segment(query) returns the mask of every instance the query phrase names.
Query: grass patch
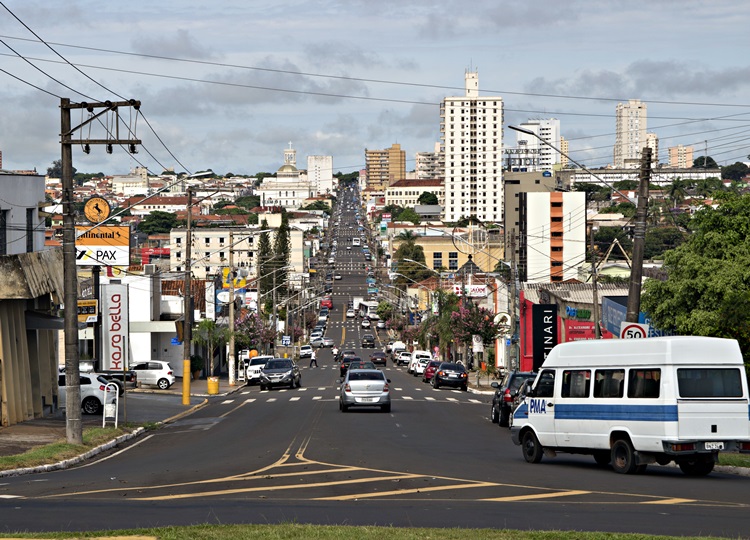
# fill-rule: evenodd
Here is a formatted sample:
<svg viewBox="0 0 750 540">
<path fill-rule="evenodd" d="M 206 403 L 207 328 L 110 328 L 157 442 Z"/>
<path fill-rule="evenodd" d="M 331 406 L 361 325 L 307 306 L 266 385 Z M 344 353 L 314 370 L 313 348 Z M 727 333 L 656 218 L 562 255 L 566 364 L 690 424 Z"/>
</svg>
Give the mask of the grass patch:
<svg viewBox="0 0 750 540">
<path fill-rule="evenodd" d="M 15 534 L 13 538 L 72 538 L 130 536 L 138 535 L 166 540 L 293 540 L 297 539 L 312 540 L 349 540 L 354 537 L 360 540 L 646 540 L 693 540 L 704 539 L 709 537 L 679 537 L 636 534 L 568 531 L 527 531 L 484 529 L 431 529 L 366 526 L 361 527 L 343 526 L 328 526 L 293 524 L 269 525 L 208 525 L 116 531 L 81 533 Z M 0 535 L 1 539 L 9 536 Z M 719 540 L 716 536 L 711 540 Z"/>
<path fill-rule="evenodd" d="M 65 439 L 31 449 L 21 454 L 9 456 L 0 456 L 0 470 L 7 470 L 51 464 L 76 457 L 123 434 L 133 431 L 133 429 L 125 427 L 104 427 L 94 427 L 83 429 L 83 445 L 68 444 Z"/>
<path fill-rule="evenodd" d="M 719 453 L 719 465 L 741 467 L 750 468 L 750 454 L 728 453 Z"/>
</svg>

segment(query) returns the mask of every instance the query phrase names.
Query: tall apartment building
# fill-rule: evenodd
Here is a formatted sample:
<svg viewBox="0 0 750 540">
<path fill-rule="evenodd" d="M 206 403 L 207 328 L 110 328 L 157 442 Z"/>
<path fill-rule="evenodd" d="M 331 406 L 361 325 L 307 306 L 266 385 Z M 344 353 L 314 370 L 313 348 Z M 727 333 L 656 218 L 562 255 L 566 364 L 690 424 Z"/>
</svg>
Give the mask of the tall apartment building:
<svg viewBox="0 0 750 540">
<path fill-rule="evenodd" d="M 632 99 L 625 103 L 618 103 L 616 107 L 616 121 L 614 155 L 614 168 L 638 168 L 642 150 L 646 146 L 647 114 L 647 105 L 639 100 Z"/>
<path fill-rule="evenodd" d="M 383 150 L 371 150 L 365 149 L 365 155 L 367 175 L 367 186 L 377 191 L 383 191 L 392 183 L 405 177 L 406 173 L 406 160 L 405 151 L 401 150 L 400 144 L 394 143 L 390 148 Z"/>
<path fill-rule="evenodd" d="M 694 160 L 693 153 L 693 146 L 688 146 L 678 145 L 677 147 L 668 147 L 669 163 L 669 168 L 692 168 Z"/>
<path fill-rule="evenodd" d="M 561 154 L 548 145 L 552 145 L 554 148 L 561 149 L 560 120 L 552 118 L 550 119 L 530 120 L 520 124 L 520 127 L 534 133 L 548 144 L 544 144 L 535 136 L 520 132 L 517 132 L 517 142 L 519 147 L 523 147 L 534 150 L 537 158 L 537 164 L 532 168 L 527 168 L 528 171 L 537 170 L 553 170 L 555 166 L 561 163 Z"/>
<path fill-rule="evenodd" d="M 466 71 L 465 76 L 465 95 L 458 97 L 446 97 L 441 104 L 441 133 L 445 164 L 444 168 L 445 200 L 443 219 L 448 222 L 458 221 L 463 217 L 475 216 L 483 222 L 502 223 L 503 196 L 502 173 L 503 149 L 503 102 L 500 96 L 479 97 L 478 73 Z"/>
<path fill-rule="evenodd" d="M 333 160 L 332 156 L 308 156 L 307 161 L 307 170 L 308 180 L 312 185 L 318 194 L 332 194 L 335 188 L 334 184 L 333 169 Z"/>
<path fill-rule="evenodd" d="M 561 150 L 560 161 L 561 168 L 566 168 L 569 164 L 569 158 L 567 157 L 569 154 L 569 141 L 562 136 L 560 138 L 560 144 L 559 148 Z"/>
<path fill-rule="evenodd" d="M 416 178 L 421 180 L 426 179 L 438 179 L 443 177 L 444 163 L 444 154 L 442 153 L 440 143 L 435 143 L 435 148 L 433 152 L 418 152 L 415 156 L 415 168 Z"/>
<path fill-rule="evenodd" d="M 645 146 L 652 150 L 651 157 L 652 155 L 651 164 L 652 168 L 656 168 L 659 162 L 659 141 L 658 136 L 654 133 L 646 133 L 646 142 Z"/>
</svg>

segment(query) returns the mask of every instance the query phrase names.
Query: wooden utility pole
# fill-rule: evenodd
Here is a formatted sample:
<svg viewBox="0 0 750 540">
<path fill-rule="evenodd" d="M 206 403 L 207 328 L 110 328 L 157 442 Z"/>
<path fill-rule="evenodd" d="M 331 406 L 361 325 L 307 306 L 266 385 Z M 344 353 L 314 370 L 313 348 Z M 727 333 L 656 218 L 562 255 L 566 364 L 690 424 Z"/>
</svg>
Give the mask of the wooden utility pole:
<svg viewBox="0 0 750 540">
<path fill-rule="evenodd" d="M 594 226 L 591 224 L 590 229 L 591 268 L 592 289 L 593 297 L 592 314 L 595 327 L 595 339 L 601 339 L 600 314 L 599 315 L 600 307 L 599 303 L 597 265 L 594 237 Z"/>
<path fill-rule="evenodd" d="M 192 270 L 191 265 L 192 225 L 192 190 L 189 186 L 187 189 L 187 206 L 185 248 L 185 267 L 183 306 L 183 317 L 184 321 L 183 334 L 183 384 L 182 405 L 190 405 L 191 368 L 190 370 L 191 361 L 190 358 L 191 354 L 192 306 L 191 281 L 191 274 Z"/>
<path fill-rule="evenodd" d="M 234 274 L 234 240 L 233 231 L 229 232 L 229 268 L 228 277 L 230 284 L 229 290 L 228 309 L 229 345 L 228 359 L 229 379 L 229 386 L 236 386 L 235 370 L 236 368 L 235 349 L 235 304 L 234 299 L 235 295 Z"/>
<path fill-rule="evenodd" d="M 649 190 L 649 185 L 651 174 L 651 148 L 643 147 L 640 169 L 639 190 L 637 204 L 633 248 L 633 259 L 630 278 L 627 307 L 626 322 L 637 323 L 640 310 L 640 303 L 641 285 L 643 270 L 643 262 Z"/>
<path fill-rule="evenodd" d="M 138 110 L 141 102 L 134 100 L 119 102 L 89 103 L 73 103 L 67 98 L 61 98 L 61 148 L 63 225 L 64 317 L 64 339 L 66 394 L 66 439 L 69 444 L 82 444 L 82 431 L 79 354 L 78 347 L 78 321 L 77 317 L 78 287 L 75 242 L 75 218 L 72 150 L 73 144 L 80 144 L 87 150 L 93 145 L 106 145 L 110 153 L 112 145 L 127 145 L 131 152 L 135 152 L 135 145 L 140 144 L 140 140 L 133 138 L 119 139 L 119 107 L 132 107 Z M 113 112 L 117 117 L 114 123 L 116 133 L 108 133 L 107 139 L 89 139 L 77 138 L 73 141 L 73 134 L 83 127 L 109 112 Z M 91 114 L 97 109 L 104 109 L 73 128 L 71 122 L 71 109 L 86 109 Z"/>
</svg>

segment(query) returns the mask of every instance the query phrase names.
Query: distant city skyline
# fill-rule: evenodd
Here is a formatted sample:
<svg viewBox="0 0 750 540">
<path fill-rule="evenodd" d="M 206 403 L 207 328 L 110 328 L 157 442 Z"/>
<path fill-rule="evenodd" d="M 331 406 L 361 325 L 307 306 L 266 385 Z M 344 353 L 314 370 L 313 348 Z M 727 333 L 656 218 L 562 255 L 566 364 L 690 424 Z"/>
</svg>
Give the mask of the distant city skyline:
<svg viewBox="0 0 750 540">
<path fill-rule="evenodd" d="M 59 96 L 79 101 L 140 99 L 145 120 L 123 111 L 121 134 L 132 128 L 145 143 L 134 157 L 116 146 L 110 156 L 99 146 L 87 155 L 76 147 L 73 164 L 80 172 L 124 174 L 143 163 L 155 175 L 167 168 L 189 172 L 210 168 L 218 174 L 272 172 L 280 167 L 279 150 L 291 139 L 301 159 L 311 156 L 333 156 L 334 172 L 351 173 L 365 167 L 365 148 L 387 148 L 399 143 L 406 156 L 406 170 L 414 170 L 417 152 L 431 152 L 440 138 L 440 104 L 444 98 L 463 94 L 463 72 L 478 71 L 480 78 L 479 96 L 501 96 L 504 104 L 504 145 L 516 145 L 506 126 L 555 118 L 572 158 L 593 168 L 613 164 L 616 105 L 636 98 L 648 106 L 648 130 L 659 138 L 659 162 L 668 163 L 670 146 L 693 146 L 696 158 L 707 152 L 720 166 L 746 160 L 750 151 L 742 133 L 750 115 L 750 67 L 744 53 L 750 5 L 724 0 L 713 2 L 634 2 L 598 5 L 580 0 L 564 3 L 542 0 L 531 5 L 478 1 L 469 10 L 450 0 L 429 4 L 419 0 L 383 1 L 375 11 L 368 4 L 325 1 L 307 3 L 218 0 L 208 10 L 202 2 L 166 0 L 157 4 L 139 3 L 125 15 L 118 5 L 84 0 L 70 0 L 62 10 L 40 0 L 4 1 L 12 15 L 0 7 L 1 77 L 0 144 L 4 169 L 45 171 L 59 156 Z M 20 19 L 99 86 L 68 65 L 36 39 L 13 15 Z M 95 122 L 90 136 L 102 136 L 105 128 Z M 35 70 L 9 47 L 35 65 Z"/>
</svg>

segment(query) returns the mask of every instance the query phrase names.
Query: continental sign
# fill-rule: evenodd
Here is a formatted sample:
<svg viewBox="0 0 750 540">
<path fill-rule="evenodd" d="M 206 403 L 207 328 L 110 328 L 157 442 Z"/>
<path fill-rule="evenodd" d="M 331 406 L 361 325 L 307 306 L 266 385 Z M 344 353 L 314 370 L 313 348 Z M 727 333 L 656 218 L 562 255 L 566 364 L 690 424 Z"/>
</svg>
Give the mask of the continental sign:
<svg viewBox="0 0 750 540">
<path fill-rule="evenodd" d="M 76 226 L 76 266 L 130 266 L 130 228 L 126 226 L 98 226 L 94 227 L 82 226 Z"/>
</svg>

